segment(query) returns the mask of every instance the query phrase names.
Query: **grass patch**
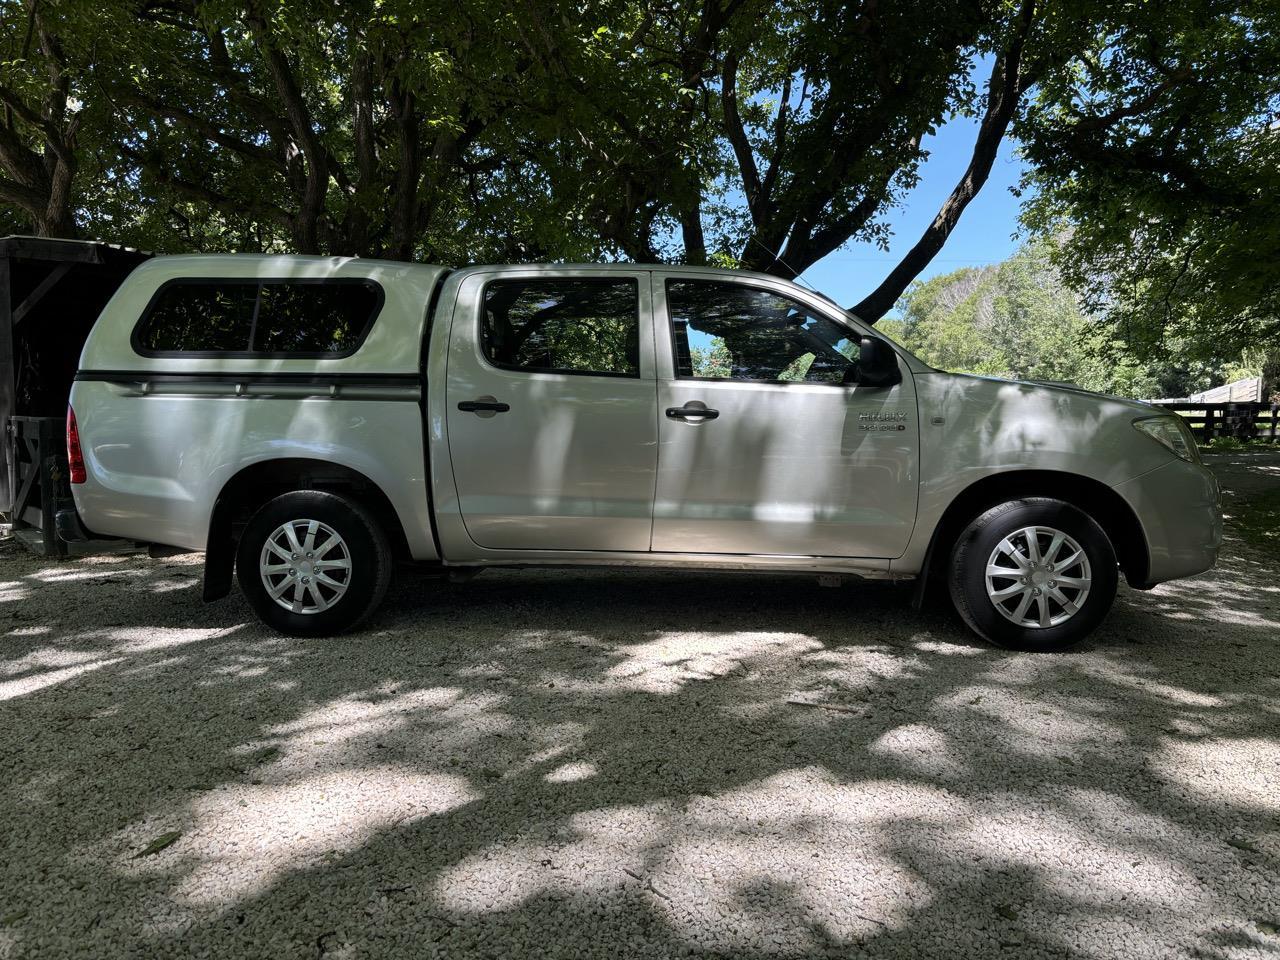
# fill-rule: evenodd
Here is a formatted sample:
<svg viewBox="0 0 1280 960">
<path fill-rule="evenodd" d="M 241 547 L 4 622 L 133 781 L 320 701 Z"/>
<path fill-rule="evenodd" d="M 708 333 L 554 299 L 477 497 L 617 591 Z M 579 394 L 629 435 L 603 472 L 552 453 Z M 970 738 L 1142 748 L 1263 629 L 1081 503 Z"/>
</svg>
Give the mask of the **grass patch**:
<svg viewBox="0 0 1280 960">
<path fill-rule="evenodd" d="M 1265 439 L 1244 439 L 1228 436 L 1220 436 L 1211 439 L 1206 443 L 1198 443 L 1200 450 L 1205 452 L 1216 453 L 1242 451 L 1256 451 L 1275 450 L 1280 451 L 1280 442 L 1272 441 Z"/>
</svg>

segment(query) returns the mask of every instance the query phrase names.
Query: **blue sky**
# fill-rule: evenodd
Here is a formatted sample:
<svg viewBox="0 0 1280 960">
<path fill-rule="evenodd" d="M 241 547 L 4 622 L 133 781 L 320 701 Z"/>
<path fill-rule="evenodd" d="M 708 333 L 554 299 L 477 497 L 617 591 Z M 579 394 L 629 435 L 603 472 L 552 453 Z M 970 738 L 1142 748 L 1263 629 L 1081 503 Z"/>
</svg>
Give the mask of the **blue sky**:
<svg viewBox="0 0 1280 960">
<path fill-rule="evenodd" d="M 887 218 L 893 232 L 888 253 L 871 244 L 855 244 L 830 255 L 804 272 L 804 281 L 847 307 L 855 303 L 878 285 L 906 251 L 916 242 L 962 174 L 970 159 L 978 124 L 976 119 L 954 118 L 923 143 L 931 155 L 921 168 L 921 182 Z M 1016 145 L 1008 139 L 1004 140 L 987 183 L 963 213 L 957 227 L 940 253 L 921 275 L 921 279 L 967 266 L 980 266 L 1007 258 L 1019 246 L 1014 237 L 1021 202 L 1009 192 L 1019 182 L 1024 166 L 1015 154 Z"/>
</svg>

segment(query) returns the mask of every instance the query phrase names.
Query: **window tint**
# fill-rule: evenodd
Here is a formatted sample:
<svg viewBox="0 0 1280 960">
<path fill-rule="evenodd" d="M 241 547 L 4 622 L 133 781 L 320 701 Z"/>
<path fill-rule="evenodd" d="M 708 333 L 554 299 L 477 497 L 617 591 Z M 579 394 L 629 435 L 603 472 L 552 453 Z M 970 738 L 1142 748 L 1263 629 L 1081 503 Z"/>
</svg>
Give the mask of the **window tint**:
<svg viewBox="0 0 1280 960">
<path fill-rule="evenodd" d="M 842 384 L 855 368 L 858 349 L 857 332 L 811 312 L 795 301 L 769 291 L 729 282 L 670 280 L 666 286 L 668 310 L 671 316 L 677 376 L 684 378 L 705 378 L 773 382 L 782 381 Z"/>
<path fill-rule="evenodd" d="M 274 353 L 347 353 L 361 343 L 378 305 L 378 289 L 371 284 L 360 282 L 326 282 L 308 284 L 286 283 L 263 283 L 261 290 L 255 332 L 251 349 L 255 352 Z"/>
<path fill-rule="evenodd" d="M 491 282 L 485 289 L 481 339 L 485 357 L 495 365 L 526 370 L 639 376 L 639 324 L 637 283 L 629 279 L 602 279 L 506 280 Z"/>
<path fill-rule="evenodd" d="M 167 286 L 155 297 L 139 328 L 138 344 L 148 351 L 196 351 L 239 352 L 247 350 L 250 341 L 257 290 L 257 283 L 183 283 Z"/>
<path fill-rule="evenodd" d="M 370 280 L 300 281 L 213 280 L 207 281 L 182 281 L 161 287 L 138 326 L 135 344 L 144 352 L 167 352 L 308 355 L 347 354 L 361 344 L 381 303 L 381 289 Z"/>
</svg>

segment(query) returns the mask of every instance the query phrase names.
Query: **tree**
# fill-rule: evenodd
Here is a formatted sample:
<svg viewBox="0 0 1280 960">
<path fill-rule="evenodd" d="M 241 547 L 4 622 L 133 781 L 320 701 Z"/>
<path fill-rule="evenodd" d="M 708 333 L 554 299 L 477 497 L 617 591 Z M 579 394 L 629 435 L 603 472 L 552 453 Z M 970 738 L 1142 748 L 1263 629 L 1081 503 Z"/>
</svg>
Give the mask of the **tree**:
<svg viewBox="0 0 1280 960">
<path fill-rule="evenodd" d="M 1047 62 L 1050 0 L 842 4 L 827 0 L 681 0 L 655 5 L 613 0 L 574 8 L 542 0 L 468 5 L 362 0 L 336 5 L 309 0 L 62 0 L 66 23 L 92 55 L 76 64 L 93 78 L 91 97 L 118 125 L 98 146 L 102 173 L 83 192 L 85 218 L 121 238 L 163 247 L 277 249 L 455 260 L 490 256 L 523 259 L 579 255 L 728 263 L 792 276 L 852 239 L 885 242 L 884 212 L 915 183 L 924 137 L 951 114 L 980 110 L 986 116 L 972 171 L 925 246 L 939 245 L 980 183 L 1028 82 Z M 995 66 L 985 93 L 969 83 L 975 58 L 986 55 Z M 928 259 L 917 252 L 908 274 Z"/>
<path fill-rule="evenodd" d="M 690 347 L 690 358 L 692 375 L 696 377 L 709 378 L 727 378 L 732 376 L 732 357 L 723 339 L 718 337 L 712 337 L 707 347 Z"/>
<path fill-rule="evenodd" d="M 1160 301 L 1215 329 L 1232 297 L 1235 321 L 1251 330 L 1274 312 L 1272 271 L 1255 266 L 1249 252 L 1274 241 L 1275 132 L 1267 124 L 1277 68 L 1275 9 L 1262 1 L 1117 4 L 1104 0 L 788 0 L 594 0 L 573 6 L 546 0 L 343 0 L 9 0 L 0 36 L 9 57 L 0 67 L 0 197 L 7 205 L 3 220 L 61 236 L 77 231 L 164 250 L 279 250 L 439 261 L 582 259 L 708 262 L 793 276 L 848 242 L 888 243 L 885 213 L 917 183 L 926 137 L 951 116 L 979 118 L 971 160 L 937 215 L 896 267 L 854 309 L 875 323 L 944 244 L 986 181 L 1001 141 L 1013 129 L 1023 138 L 1040 193 L 1030 223 L 1074 223 L 1081 265 L 1063 266 L 1113 299 Z M 1136 266 L 1110 251 L 1139 249 Z M 1198 197 L 1178 211 L 1179 191 Z"/>
<path fill-rule="evenodd" d="M 1269 0 L 1191 0 L 1154 5 L 1162 29 L 1152 29 L 1150 5 L 1118 5 L 1113 24 L 1073 57 L 1067 70 L 1043 81 L 1020 130 L 1032 168 L 1026 185 L 1035 192 L 1025 212 L 1026 223 L 1039 234 L 1060 236 L 1054 258 L 1089 310 L 1103 314 L 1125 344 L 1141 356 L 1185 362 L 1218 363 L 1238 357 L 1242 349 L 1273 344 L 1280 332 L 1280 128 L 1280 6 Z"/>
<path fill-rule="evenodd" d="M 1136 357 L 1114 339 L 1109 325 L 1087 314 L 1054 265 L 1052 244 L 1038 241 L 1023 246 L 1010 260 L 984 268 L 966 268 L 913 284 L 901 301 L 900 317 L 883 321 L 880 328 L 930 364 L 946 370 L 1023 379 L 1068 382 L 1092 390 L 1145 399 L 1183 396 L 1222 381 L 1222 365 L 1180 358 L 1160 361 Z"/>
<path fill-rule="evenodd" d="M 679 7 L 655 19 L 657 61 L 678 64 L 683 103 L 677 114 L 701 134 L 674 137 L 655 155 L 665 157 L 691 143 L 707 156 L 685 155 L 673 166 L 683 174 L 677 193 L 668 198 L 649 181 L 636 183 L 628 192 L 647 193 L 655 208 L 633 223 L 632 249 L 658 251 L 652 236 L 678 224 L 686 263 L 718 262 L 792 277 L 852 240 L 888 243 L 883 214 L 917 182 L 924 137 L 956 113 L 981 112 L 983 119 L 970 168 L 935 223 L 891 277 L 856 309 L 875 322 L 946 240 L 965 207 L 985 182 L 1000 141 L 1035 76 L 1061 58 L 1067 17 L 1047 15 L 1052 3 L 913 0 L 848 4 L 817 0 L 793 4 L 709 0 L 686 9 Z M 981 93 L 969 81 L 976 59 L 985 54 L 993 64 L 990 80 Z M 672 38 L 673 52 L 664 56 L 665 38 Z"/>
<path fill-rule="evenodd" d="M 100 111 L 84 109 L 83 67 L 90 52 L 76 47 L 84 34 L 65 35 L 67 24 L 59 15 L 58 8 L 30 0 L 20 4 L 11 0 L 0 23 L 0 154 L 0 201 L 9 206 L 4 226 L 45 236 L 76 236 L 77 226 L 75 217 L 77 176 L 81 163 L 79 139 L 87 118 L 91 122 Z"/>
<path fill-rule="evenodd" d="M 153 230 L 187 232 L 206 210 L 220 218 L 237 246 L 410 259 L 422 255 L 449 261 L 448 239 L 482 203 L 468 203 L 473 178 L 484 175 L 496 189 L 501 169 L 476 144 L 510 104 L 499 93 L 514 91 L 522 68 L 522 56 L 502 30 L 513 15 L 502 6 L 356 2 L 340 4 L 251 0 L 242 4 L 183 0 L 119 0 L 119 21 L 136 24 L 127 44 L 116 44 L 114 60 L 98 76 L 129 131 L 120 144 L 122 179 L 137 177 L 143 190 L 160 198 L 169 223 L 151 225 Z M 493 24 L 482 38 L 476 34 L 480 23 Z"/>
</svg>

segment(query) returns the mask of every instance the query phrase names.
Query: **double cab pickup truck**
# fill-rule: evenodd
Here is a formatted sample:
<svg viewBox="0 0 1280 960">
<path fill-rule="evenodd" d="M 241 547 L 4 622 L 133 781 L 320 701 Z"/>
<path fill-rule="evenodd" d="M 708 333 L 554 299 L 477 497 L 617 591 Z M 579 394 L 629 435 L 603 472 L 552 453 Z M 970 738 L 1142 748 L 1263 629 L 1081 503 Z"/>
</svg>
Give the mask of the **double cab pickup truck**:
<svg viewBox="0 0 1280 960">
<path fill-rule="evenodd" d="M 379 606 L 397 561 L 431 564 L 463 576 L 487 567 L 559 565 L 761 570 L 918 582 L 917 596 L 944 586 L 960 615 L 979 635 L 1008 648 L 1058 649 L 1088 634 L 1112 606 L 1120 572 L 1138 590 L 1206 570 L 1215 563 L 1222 532 L 1218 488 L 1181 420 L 1145 404 L 1058 385 L 956 375 L 933 369 L 823 296 L 772 276 L 704 268 L 630 265 L 436 266 L 346 258 L 209 255 L 158 257 L 137 268 L 105 307 L 84 347 L 68 413 L 68 453 L 75 508 L 58 517 L 65 537 L 112 536 L 205 553 L 204 600 L 227 596 L 234 577 L 262 621 L 289 635 L 324 635 L 352 629 Z"/>
</svg>

